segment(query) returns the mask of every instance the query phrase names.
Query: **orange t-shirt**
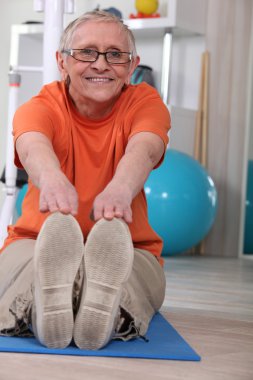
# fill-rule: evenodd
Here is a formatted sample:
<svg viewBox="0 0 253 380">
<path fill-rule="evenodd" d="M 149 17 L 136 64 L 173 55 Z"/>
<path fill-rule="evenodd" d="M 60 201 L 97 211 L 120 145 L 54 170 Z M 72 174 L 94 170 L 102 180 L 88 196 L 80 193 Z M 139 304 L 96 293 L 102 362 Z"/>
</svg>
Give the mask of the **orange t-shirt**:
<svg viewBox="0 0 253 380">
<path fill-rule="evenodd" d="M 64 82 L 54 82 L 44 86 L 39 94 L 23 105 L 17 110 L 14 119 L 14 143 L 21 134 L 31 131 L 36 131 L 45 134 L 51 141 L 55 152 L 60 162 L 62 170 L 76 189 L 79 197 L 79 210 L 76 218 L 80 225 L 85 240 L 94 223 L 90 218 L 90 214 L 95 197 L 100 193 L 111 180 L 124 153 L 128 141 L 134 134 L 144 131 L 152 132 L 160 136 L 166 146 L 168 142 L 167 134 L 170 126 L 170 119 L 168 111 L 156 90 L 146 84 L 130 85 L 124 90 L 108 116 L 99 120 L 91 120 L 79 114 L 67 94 Z M 43 223 L 49 214 L 39 212 L 39 190 L 29 181 L 28 190 L 23 202 L 22 214 L 15 224 L 8 227 L 8 235 L 3 248 L 16 239 L 25 238 L 36 239 Z M 159 257 L 162 249 L 162 240 L 153 230 L 148 222 L 146 201 L 143 189 L 132 201 L 133 222 L 129 226 L 135 248 L 145 249 Z M 18 167 L 23 168 L 16 151 L 15 154 L 15 163 Z"/>
</svg>

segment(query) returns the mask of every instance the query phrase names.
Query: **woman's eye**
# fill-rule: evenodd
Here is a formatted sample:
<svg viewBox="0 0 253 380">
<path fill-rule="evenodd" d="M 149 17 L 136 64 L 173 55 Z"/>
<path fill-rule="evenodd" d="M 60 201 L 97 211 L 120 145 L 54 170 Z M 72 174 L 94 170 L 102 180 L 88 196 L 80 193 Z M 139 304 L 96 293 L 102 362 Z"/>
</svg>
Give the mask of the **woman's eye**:
<svg viewBox="0 0 253 380">
<path fill-rule="evenodd" d="M 112 57 L 117 58 L 121 57 L 121 52 L 113 51 L 115 52 L 109 52 Z"/>
<path fill-rule="evenodd" d="M 85 55 L 92 55 L 93 54 L 93 50 L 89 49 L 85 49 L 81 50 L 81 53 Z"/>
</svg>

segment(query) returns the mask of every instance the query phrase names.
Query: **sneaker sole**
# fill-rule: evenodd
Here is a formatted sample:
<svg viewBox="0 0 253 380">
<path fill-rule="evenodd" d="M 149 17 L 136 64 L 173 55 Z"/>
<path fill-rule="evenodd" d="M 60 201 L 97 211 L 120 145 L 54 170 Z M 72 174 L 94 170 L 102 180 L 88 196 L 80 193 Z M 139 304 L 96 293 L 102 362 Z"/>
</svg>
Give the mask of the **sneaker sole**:
<svg viewBox="0 0 253 380">
<path fill-rule="evenodd" d="M 36 316 L 36 325 L 35 330 L 41 343 L 50 348 L 63 348 L 69 345 L 72 339 L 74 320 L 73 322 L 72 295 L 73 284 L 83 256 L 83 236 L 78 222 L 70 215 L 66 215 L 56 212 L 49 216 L 45 222 L 41 230 L 36 243 L 34 260 L 35 266 L 35 294 Z"/>
<path fill-rule="evenodd" d="M 86 288 L 83 293 L 78 314 L 76 318 L 74 330 L 74 339 L 77 346 L 81 349 L 95 350 L 101 348 L 106 345 L 111 338 L 113 332 L 116 316 L 117 318 L 119 304 L 122 291 L 122 286 L 127 280 L 131 273 L 134 254 L 132 240 L 127 225 L 121 220 L 116 218 L 111 221 L 107 221 L 103 219 L 96 223 L 88 236 L 84 251 L 84 258 L 86 274 Z"/>
</svg>

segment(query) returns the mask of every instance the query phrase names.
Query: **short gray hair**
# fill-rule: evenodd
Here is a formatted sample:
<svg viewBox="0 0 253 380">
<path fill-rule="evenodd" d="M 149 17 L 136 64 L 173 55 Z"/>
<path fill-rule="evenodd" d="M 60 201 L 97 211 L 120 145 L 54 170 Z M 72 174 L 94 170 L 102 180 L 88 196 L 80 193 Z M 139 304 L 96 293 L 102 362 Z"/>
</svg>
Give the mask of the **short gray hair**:
<svg viewBox="0 0 253 380">
<path fill-rule="evenodd" d="M 101 22 L 114 23 L 119 25 L 120 29 L 126 33 L 127 35 L 129 47 L 134 58 L 137 57 L 137 54 L 134 36 L 132 32 L 128 27 L 121 19 L 114 15 L 108 12 L 100 10 L 96 10 L 89 12 L 85 13 L 76 19 L 71 22 L 65 29 L 61 37 L 59 48 L 59 51 L 62 52 L 63 50 L 71 48 L 71 45 L 74 33 L 79 26 L 80 25 L 89 21 Z"/>
</svg>

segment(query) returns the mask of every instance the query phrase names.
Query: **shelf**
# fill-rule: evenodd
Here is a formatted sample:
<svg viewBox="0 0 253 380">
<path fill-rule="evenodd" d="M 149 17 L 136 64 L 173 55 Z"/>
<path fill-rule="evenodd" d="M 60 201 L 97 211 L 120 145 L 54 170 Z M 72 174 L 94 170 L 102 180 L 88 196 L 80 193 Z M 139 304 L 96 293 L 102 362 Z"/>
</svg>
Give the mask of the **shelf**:
<svg viewBox="0 0 253 380">
<path fill-rule="evenodd" d="M 132 30 L 138 30 L 142 29 L 147 30 L 162 29 L 166 29 L 170 27 L 170 19 L 166 17 L 161 17 L 157 18 L 144 18 L 128 19 L 124 20 L 124 23 L 128 25 L 128 27 Z"/>
<path fill-rule="evenodd" d="M 148 18 L 138 19 L 127 19 L 123 22 L 133 31 L 135 35 L 140 36 L 144 36 L 146 37 L 153 36 L 155 37 L 164 35 L 167 32 L 172 33 L 179 36 L 182 35 L 186 35 L 203 34 L 198 31 L 184 29 L 172 23 L 170 18 L 166 17 L 162 17 L 158 18 L 154 18 L 146 19 Z"/>
<path fill-rule="evenodd" d="M 30 34 L 37 35 L 43 34 L 43 23 L 30 23 L 28 24 L 18 24 L 12 25 L 12 33 L 17 34 Z"/>
</svg>

